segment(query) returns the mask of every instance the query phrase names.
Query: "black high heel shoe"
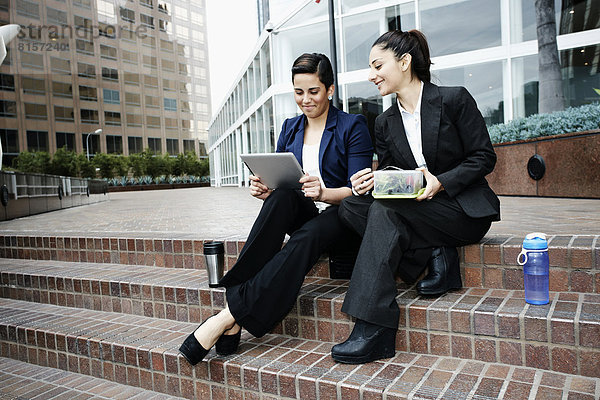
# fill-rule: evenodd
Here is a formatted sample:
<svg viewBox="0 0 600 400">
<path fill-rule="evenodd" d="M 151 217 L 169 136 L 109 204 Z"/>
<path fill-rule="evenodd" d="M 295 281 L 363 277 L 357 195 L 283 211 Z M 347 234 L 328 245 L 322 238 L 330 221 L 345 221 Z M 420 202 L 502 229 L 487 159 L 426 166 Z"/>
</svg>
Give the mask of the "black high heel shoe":
<svg viewBox="0 0 600 400">
<path fill-rule="evenodd" d="M 201 323 L 196 330 L 189 335 L 182 344 L 179 349 L 180 352 L 186 359 L 191 365 L 195 365 L 199 363 L 208 353 L 211 349 L 204 349 L 195 337 L 194 332 L 202 326 L 208 319 Z"/>
<path fill-rule="evenodd" d="M 230 335 L 226 335 L 224 334 L 220 336 L 215 345 L 216 353 L 222 356 L 230 355 L 236 352 L 238 348 L 240 342 L 241 334 L 241 326 L 240 329 L 236 334 Z"/>
</svg>

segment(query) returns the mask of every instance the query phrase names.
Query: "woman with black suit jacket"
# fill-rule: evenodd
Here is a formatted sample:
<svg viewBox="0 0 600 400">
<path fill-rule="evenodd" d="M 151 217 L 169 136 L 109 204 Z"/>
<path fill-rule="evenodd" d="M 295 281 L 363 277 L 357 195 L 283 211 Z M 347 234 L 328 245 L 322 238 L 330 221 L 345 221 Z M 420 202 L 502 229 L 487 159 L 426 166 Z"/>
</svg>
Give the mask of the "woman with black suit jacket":
<svg viewBox="0 0 600 400">
<path fill-rule="evenodd" d="M 226 288 L 227 307 L 204 322 L 181 344 L 180 351 L 192 365 L 201 361 L 215 344 L 217 354 L 225 355 L 234 353 L 239 345 L 241 326 L 257 338 L 270 331 L 292 308 L 305 277 L 322 253 L 347 230 L 338 217 L 338 206 L 342 199 L 351 195 L 350 176 L 371 165 L 373 150 L 365 116 L 348 114 L 333 107 L 330 102 L 334 90 L 332 66 L 325 55 L 313 53 L 300 56 L 292 66 L 292 78 L 296 102 L 303 114 L 285 121 L 277 143 L 277 152 L 293 152 L 306 174 L 300 181 L 303 190 L 279 189 L 271 190 L 256 176 L 250 176 L 250 194 L 265 201 L 235 265 L 219 282 Z M 286 233 L 291 236 L 282 249 Z"/>
<path fill-rule="evenodd" d="M 438 87 L 430 82 L 430 59 L 427 41 L 421 32 L 414 30 L 408 32 L 396 31 L 387 32 L 374 43 L 369 56 L 370 73 L 368 79 L 377 86 L 381 95 L 396 93 L 397 102 L 376 118 L 375 126 L 375 146 L 380 169 L 391 165 L 405 170 L 422 169 L 426 181 L 425 192 L 415 199 L 375 200 L 368 194 L 373 187 L 373 173 L 367 167 L 351 177 L 354 196 L 343 200 L 339 210 L 341 219 L 363 237 L 362 242 L 342 311 L 356 318 L 355 326 L 348 340 L 332 348 L 332 356 L 337 362 L 362 363 L 393 356 L 399 311 L 395 298 L 397 293 L 395 276 L 411 284 L 428 268 L 428 275 L 416 285 L 421 295 L 439 295 L 462 286 L 456 247 L 478 242 L 489 229 L 492 221 L 500 219 L 499 200 L 483 178 L 494 169 L 496 158 L 484 120 L 472 97 L 464 87 Z"/>
</svg>

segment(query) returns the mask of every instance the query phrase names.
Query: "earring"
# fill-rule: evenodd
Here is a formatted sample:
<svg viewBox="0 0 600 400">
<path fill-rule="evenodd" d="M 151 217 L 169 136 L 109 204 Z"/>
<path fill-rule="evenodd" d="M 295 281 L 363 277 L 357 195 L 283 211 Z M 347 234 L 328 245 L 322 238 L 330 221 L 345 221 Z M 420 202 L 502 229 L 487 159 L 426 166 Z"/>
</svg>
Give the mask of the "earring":
<svg viewBox="0 0 600 400">
<path fill-rule="evenodd" d="M 328 100 L 330 100 L 331 101 L 333 97 L 330 95 L 329 97 L 328 95 Z"/>
</svg>

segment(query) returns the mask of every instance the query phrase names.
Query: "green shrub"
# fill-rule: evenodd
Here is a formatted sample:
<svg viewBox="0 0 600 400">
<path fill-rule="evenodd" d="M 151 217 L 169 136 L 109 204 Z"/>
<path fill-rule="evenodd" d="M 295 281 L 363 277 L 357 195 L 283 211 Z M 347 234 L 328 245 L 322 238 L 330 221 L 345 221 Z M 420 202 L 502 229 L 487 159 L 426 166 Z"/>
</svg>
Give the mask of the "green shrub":
<svg viewBox="0 0 600 400">
<path fill-rule="evenodd" d="M 35 152 L 30 152 L 26 151 L 20 153 L 13 161 L 13 167 L 17 170 L 22 172 L 31 173 L 48 173 L 50 166 L 50 161 L 51 159 L 49 153 L 43 151 Z"/>
<path fill-rule="evenodd" d="M 99 168 L 99 173 L 102 178 L 112 178 L 115 176 L 114 169 L 114 164 L 113 159 L 110 155 L 103 153 L 97 153 L 93 159 L 93 163 L 94 167 Z"/>
<path fill-rule="evenodd" d="M 577 107 L 572 107 L 565 110 L 548 114 L 537 114 L 524 118 L 513 120 L 503 124 L 493 125 L 488 128 L 492 143 L 501 143 L 519 140 L 530 139 L 538 137 L 549 136 L 566 133 L 577 132 L 589 130 L 600 129 L 600 103 L 597 102 Z"/>
<path fill-rule="evenodd" d="M 88 160 L 85 154 L 77 154 L 77 160 L 80 170 L 80 176 L 84 178 L 96 178 L 96 168 L 91 160 Z"/>
<path fill-rule="evenodd" d="M 79 166 L 77 160 L 77 154 L 73 151 L 68 150 L 65 145 L 65 147 L 58 149 L 53 156 L 50 162 L 50 167 L 48 173 L 56 175 L 65 176 L 72 176 L 74 177 L 79 175 Z"/>
<path fill-rule="evenodd" d="M 138 178 L 142 176 L 146 173 L 146 165 L 145 160 L 142 154 L 137 153 L 129 155 L 128 160 L 129 166 L 131 169 L 133 177 Z"/>
</svg>

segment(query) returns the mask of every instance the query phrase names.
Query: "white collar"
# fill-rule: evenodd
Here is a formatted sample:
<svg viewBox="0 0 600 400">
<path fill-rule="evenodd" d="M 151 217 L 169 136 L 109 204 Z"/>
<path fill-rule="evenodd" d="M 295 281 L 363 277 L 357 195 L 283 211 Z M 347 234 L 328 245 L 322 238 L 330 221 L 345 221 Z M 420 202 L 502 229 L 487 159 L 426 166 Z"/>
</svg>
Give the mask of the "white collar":
<svg viewBox="0 0 600 400">
<path fill-rule="evenodd" d="M 420 112 L 422 97 L 424 85 L 423 81 L 421 81 L 420 88 L 420 92 L 417 104 L 415 108 L 415 110 L 413 114 L 420 114 Z M 403 108 L 398 98 L 397 99 L 397 104 L 401 113 L 411 114 L 410 112 Z"/>
</svg>

